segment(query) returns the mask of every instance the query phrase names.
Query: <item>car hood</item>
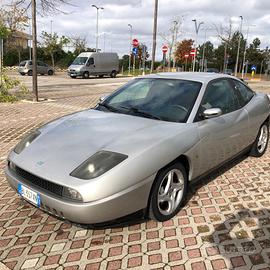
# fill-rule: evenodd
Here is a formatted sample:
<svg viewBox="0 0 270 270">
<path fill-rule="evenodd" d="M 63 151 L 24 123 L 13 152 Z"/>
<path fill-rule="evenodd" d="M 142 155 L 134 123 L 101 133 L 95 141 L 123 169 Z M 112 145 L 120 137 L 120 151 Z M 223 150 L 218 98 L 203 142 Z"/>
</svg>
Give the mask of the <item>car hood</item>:
<svg viewBox="0 0 270 270">
<path fill-rule="evenodd" d="M 130 156 L 138 154 L 148 148 L 162 140 L 164 140 L 181 131 L 187 131 L 184 124 L 167 122 L 117 113 L 104 112 L 96 110 L 88 110 L 70 115 L 52 122 L 40 128 L 41 135 L 34 140 L 31 144 L 18 155 L 14 154 L 12 159 L 16 164 L 24 169 L 48 179 L 53 178 L 62 177 L 69 174 L 84 161 L 98 151 L 103 150 L 118 152 Z"/>
</svg>

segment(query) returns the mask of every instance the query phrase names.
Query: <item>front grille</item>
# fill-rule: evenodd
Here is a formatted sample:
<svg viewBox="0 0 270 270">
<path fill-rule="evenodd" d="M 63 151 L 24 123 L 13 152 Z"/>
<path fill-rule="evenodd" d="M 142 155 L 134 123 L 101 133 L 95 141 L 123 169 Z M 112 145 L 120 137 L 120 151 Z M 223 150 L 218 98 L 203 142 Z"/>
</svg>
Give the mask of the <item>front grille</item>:
<svg viewBox="0 0 270 270">
<path fill-rule="evenodd" d="M 9 168 L 20 177 L 24 178 L 24 179 L 27 184 L 28 181 L 32 185 L 36 187 L 38 187 L 50 192 L 59 196 L 62 196 L 63 186 L 56 184 L 39 177 L 32 174 L 15 165 L 14 162 L 11 167 L 9 162 Z"/>
</svg>

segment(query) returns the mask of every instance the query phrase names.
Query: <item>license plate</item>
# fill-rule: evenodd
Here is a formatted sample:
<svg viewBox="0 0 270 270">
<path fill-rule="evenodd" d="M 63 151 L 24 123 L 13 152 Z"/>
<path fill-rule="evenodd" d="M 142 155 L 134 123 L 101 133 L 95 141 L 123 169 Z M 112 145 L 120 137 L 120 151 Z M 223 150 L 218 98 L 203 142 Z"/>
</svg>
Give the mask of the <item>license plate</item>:
<svg viewBox="0 0 270 270">
<path fill-rule="evenodd" d="M 27 187 L 19 183 L 18 186 L 18 192 L 22 197 L 31 202 L 39 208 L 41 203 L 40 194 L 34 191 L 33 191 Z"/>
</svg>

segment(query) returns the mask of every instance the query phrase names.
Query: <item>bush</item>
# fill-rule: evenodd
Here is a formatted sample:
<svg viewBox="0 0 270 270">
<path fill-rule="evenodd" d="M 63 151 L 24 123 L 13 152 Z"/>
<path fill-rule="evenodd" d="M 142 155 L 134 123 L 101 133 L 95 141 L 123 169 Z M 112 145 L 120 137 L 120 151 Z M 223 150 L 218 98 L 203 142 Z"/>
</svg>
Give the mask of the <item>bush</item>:
<svg viewBox="0 0 270 270">
<path fill-rule="evenodd" d="M 26 86 L 22 84 L 19 80 L 10 78 L 10 77 L 3 73 L 1 76 L 2 76 L 2 83 L 0 86 L 0 102 L 14 102 L 18 100 L 18 98 L 22 98 L 29 92 Z M 10 93 L 10 90 L 12 90 L 16 87 L 20 88 L 18 89 L 20 90 L 16 92 L 16 95 Z"/>
</svg>

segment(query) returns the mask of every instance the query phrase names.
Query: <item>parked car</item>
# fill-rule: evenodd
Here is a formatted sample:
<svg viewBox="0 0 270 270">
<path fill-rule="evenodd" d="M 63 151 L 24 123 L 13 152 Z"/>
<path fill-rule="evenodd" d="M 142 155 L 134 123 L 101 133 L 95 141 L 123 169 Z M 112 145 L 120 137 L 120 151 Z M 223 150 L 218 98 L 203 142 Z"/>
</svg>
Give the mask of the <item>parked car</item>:
<svg viewBox="0 0 270 270">
<path fill-rule="evenodd" d="M 32 60 L 27 60 L 23 61 L 19 64 L 18 71 L 21 75 L 25 75 L 32 76 L 33 72 L 33 65 Z M 41 61 L 37 61 L 37 74 L 45 75 L 45 74 L 49 75 L 53 75 L 54 74 L 54 70 L 52 67 L 45 63 Z"/>
<path fill-rule="evenodd" d="M 205 70 L 209 73 L 219 73 L 219 70 L 216 68 L 208 68 Z"/>
<path fill-rule="evenodd" d="M 224 73 L 228 75 L 233 75 L 233 70 L 231 69 L 225 69 Z"/>
<path fill-rule="evenodd" d="M 89 78 L 92 75 L 102 77 L 105 75 L 108 75 L 114 79 L 119 71 L 119 59 L 117 53 L 107 53 L 109 52 L 102 53 L 84 52 L 78 55 L 78 56 L 68 68 L 68 75 L 72 78 L 81 77 L 85 79 Z"/>
<path fill-rule="evenodd" d="M 95 108 L 67 115 L 47 124 L 25 136 L 9 154 L 5 172 L 8 182 L 23 198 L 41 209 L 59 217 L 79 223 L 101 223 L 124 217 L 133 213 L 141 213 L 155 220 L 165 221 L 177 214 L 186 196 L 189 182 L 199 178 L 239 155 L 246 152 L 255 157 L 260 157 L 265 153 L 269 138 L 269 126 L 270 104 L 268 96 L 261 93 L 256 93 L 236 78 L 228 75 L 203 73 L 187 73 L 160 73 L 134 79 L 101 101 Z"/>
</svg>

